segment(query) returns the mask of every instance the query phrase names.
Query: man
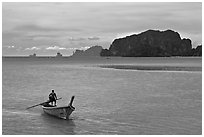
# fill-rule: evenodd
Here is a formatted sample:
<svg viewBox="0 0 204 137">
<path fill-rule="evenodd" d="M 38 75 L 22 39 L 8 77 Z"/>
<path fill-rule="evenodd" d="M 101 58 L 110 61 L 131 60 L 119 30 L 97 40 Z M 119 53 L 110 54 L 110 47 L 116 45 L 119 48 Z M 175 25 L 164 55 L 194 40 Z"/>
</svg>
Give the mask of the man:
<svg viewBox="0 0 204 137">
<path fill-rule="evenodd" d="M 49 95 L 49 103 L 50 101 L 52 105 L 56 106 L 56 102 L 57 98 L 56 94 L 53 89 L 52 91 Z M 53 103 L 54 101 L 54 105 Z"/>
</svg>

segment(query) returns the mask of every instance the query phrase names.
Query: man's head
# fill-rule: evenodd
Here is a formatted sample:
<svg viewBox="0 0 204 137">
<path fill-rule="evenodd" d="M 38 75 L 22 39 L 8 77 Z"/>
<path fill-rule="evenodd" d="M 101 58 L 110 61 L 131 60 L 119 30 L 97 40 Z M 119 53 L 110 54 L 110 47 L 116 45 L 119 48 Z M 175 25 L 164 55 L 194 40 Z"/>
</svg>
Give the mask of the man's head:
<svg viewBox="0 0 204 137">
<path fill-rule="evenodd" d="M 52 90 L 52 93 L 54 93 L 54 90 Z"/>
</svg>

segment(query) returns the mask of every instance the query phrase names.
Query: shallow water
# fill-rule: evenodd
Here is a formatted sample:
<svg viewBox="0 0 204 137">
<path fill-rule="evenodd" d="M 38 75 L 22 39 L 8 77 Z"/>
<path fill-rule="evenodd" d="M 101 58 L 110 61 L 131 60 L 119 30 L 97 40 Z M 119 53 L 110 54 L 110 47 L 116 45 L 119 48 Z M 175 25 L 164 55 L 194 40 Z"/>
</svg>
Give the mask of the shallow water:
<svg viewBox="0 0 204 137">
<path fill-rule="evenodd" d="M 2 108 L 2 134 L 30 134 L 28 135 L 37 134 L 92 134 L 96 135 L 105 134 L 118 134 L 122 135 L 131 134 L 139 135 L 164 134 L 202 134 L 202 71 L 144 71 L 108 69 L 97 67 L 97 64 L 149 64 L 165 64 L 170 66 L 179 64 L 182 66 L 201 66 L 201 58 L 168 59 L 156 58 L 150 58 L 136 59 L 132 58 L 127 60 L 114 58 L 114 59 L 93 60 L 89 61 L 77 60 L 43 60 L 15 59 L 3 60 L 2 65 L 2 99 L 3 103 Z M 71 115 L 68 121 L 55 118 L 44 114 L 40 106 L 26 111 L 25 108 L 46 100 L 51 89 L 55 89 L 58 96 L 63 98 L 57 102 L 59 106 L 68 104 L 72 95 L 76 95 L 73 105 L 76 109 Z"/>
</svg>

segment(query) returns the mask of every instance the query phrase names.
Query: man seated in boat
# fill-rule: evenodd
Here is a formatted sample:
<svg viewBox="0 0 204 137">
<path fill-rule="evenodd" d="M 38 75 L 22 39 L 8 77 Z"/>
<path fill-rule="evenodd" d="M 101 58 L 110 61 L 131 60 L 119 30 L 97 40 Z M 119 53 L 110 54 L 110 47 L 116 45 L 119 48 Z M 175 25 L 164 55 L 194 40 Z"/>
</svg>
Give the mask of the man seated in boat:
<svg viewBox="0 0 204 137">
<path fill-rule="evenodd" d="M 56 94 L 53 89 L 52 91 L 49 95 L 49 103 L 50 101 L 51 105 L 56 106 L 56 102 L 57 98 Z"/>
</svg>

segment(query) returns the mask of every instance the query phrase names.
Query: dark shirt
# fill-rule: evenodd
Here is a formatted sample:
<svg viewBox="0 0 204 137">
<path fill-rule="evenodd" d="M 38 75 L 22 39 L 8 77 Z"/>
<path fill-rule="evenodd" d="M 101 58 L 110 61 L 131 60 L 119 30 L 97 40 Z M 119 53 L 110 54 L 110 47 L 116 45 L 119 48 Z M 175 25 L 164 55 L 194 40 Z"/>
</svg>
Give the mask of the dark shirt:
<svg viewBox="0 0 204 137">
<path fill-rule="evenodd" d="M 53 93 L 53 92 L 49 94 L 49 98 L 53 100 L 56 100 L 57 98 L 56 93 Z"/>
</svg>

